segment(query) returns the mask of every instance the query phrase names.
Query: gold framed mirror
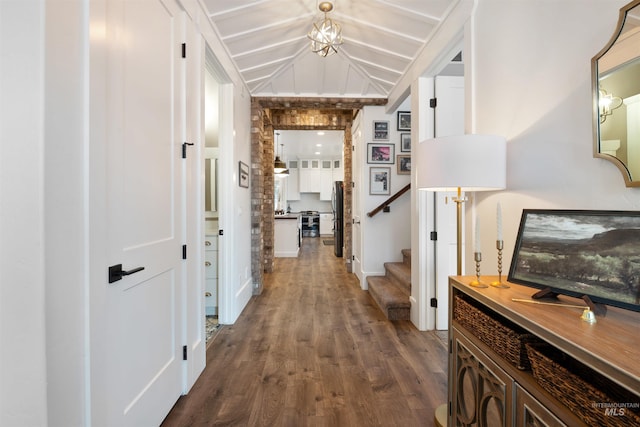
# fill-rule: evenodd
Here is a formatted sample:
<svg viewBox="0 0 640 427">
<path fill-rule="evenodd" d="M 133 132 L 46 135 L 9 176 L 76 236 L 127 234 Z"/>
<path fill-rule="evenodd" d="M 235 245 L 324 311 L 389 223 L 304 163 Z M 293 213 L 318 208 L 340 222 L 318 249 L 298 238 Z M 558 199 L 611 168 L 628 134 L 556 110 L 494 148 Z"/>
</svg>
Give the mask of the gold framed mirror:
<svg viewBox="0 0 640 427">
<path fill-rule="evenodd" d="M 594 157 L 606 159 L 614 163 L 622 173 L 627 187 L 640 187 L 640 0 L 635 0 L 620 9 L 618 24 L 610 40 L 598 54 L 591 60 L 592 70 Z"/>
</svg>

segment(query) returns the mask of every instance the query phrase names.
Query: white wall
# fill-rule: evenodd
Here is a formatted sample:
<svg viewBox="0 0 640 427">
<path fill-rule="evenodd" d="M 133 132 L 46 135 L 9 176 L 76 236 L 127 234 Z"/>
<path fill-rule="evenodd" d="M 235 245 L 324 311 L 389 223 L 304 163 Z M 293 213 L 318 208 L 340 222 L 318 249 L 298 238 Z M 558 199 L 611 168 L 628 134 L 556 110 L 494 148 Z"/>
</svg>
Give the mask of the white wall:
<svg viewBox="0 0 640 427">
<path fill-rule="evenodd" d="M 0 426 L 27 425 L 47 425 L 46 383 L 45 289 L 44 178 L 44 85 L 45 53 L 44 6 L 43 2 L 0 1 L 0 257 Z"/>
<path fill-rule="evenodd" d="M 595 0 L 587 1 L 537 1 L 485 0 L 479 2 L 475 21 L 468 28 L 465 50 L 466 76 L 472 76 L 470 102 L 472 118 L 467 121 L 468 132 L 501 134 L 508 139 L 508 161 L 507 190 L 493 193 L 477 193 L 475 207 L 483 225 L 481 237 L 483 244 L 483 273 L 497 272 L 494 244 L 496 234 L 495 215 L 496 204 L 499 200 L 503 207 L 505 248 L 504 271 L 509 268 L 521 213 L 524 208 L 613 209 L 640 210 L 640 189 L 626 188 L 621 174 L 613 164 L 592 156 L 591 87 L 590 60 L 609 40 L 615 28 L 619 9 L 626 1 Z M 471 254 L 467 253 L 466 273 L 472 272 Z M 473 210 L 473 204 L 468 204 L 467 213 Z M 472 215 L 467 215 L 469 231 Z"/>
<path fill-rule="evenodd" d="M 370 218 L 365 214 L 371 211 L 409 183 L 411 179 L 411 175 L 397 175 L 397 159 L 391 164 L 367 164 L 367 143 L 387 143 L 396 145 L 394 157 L 401 154 L 411 154 L 401 152 L 400 139 L 400 133 L 397 129 L 397 113 L 385 114 L 385 107 L 368 106 L 363 108 L 362 119 L 362 129 L 364 136 L 364 143 L 360 152 L 362 157 L 358 160 L 362 165 L 360 180 L 362 215 L 361 219 L 362 241 L 362 264 L 363 276 L 385 274 L 384 262 L 402 261 L 401 250 L 411 248 L 411 200 L 410 193 L 406 193 L 390 205 L 390 213 L 381 212 Z M 390 195 L 369 195 L 369 175 L 371 167 L 391 167 L 391 176 Z M 373 120 L 384 120 L 389 121 L 389 141 L 373 141 Z M 397 110 L 404 111 L 411 111 L 411 101 L 409 96 L 400 106 Z"/>
</svg>

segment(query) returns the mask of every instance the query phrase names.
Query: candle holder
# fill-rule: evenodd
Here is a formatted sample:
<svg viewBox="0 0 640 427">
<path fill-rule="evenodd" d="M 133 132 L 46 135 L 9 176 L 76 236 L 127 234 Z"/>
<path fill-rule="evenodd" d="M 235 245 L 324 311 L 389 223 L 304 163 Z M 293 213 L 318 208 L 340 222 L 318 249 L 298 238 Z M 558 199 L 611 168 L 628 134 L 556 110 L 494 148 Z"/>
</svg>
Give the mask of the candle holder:
<svg viewBox="0 0 640 427">
<path fill-rule="evenodd" d="M 474 252 L 474 260 L 476 264 L 476 280 L 473 280 L 470 284 L 470 286 L 478 288 L 486 288 L 489 286 L 480 281 L 480 264 L 482 260 L 482 257 L 481 252 Z"/>
<path fill-rule="evenodd" d="M 502 240 L 496 240 L 496 248 L 498 252 L 498 280 L 490 283 L 491 286 L 498 288 L 510 288 L 510 286 L 502 282 L 502 253 L 504 244 Z"/>
</svg>

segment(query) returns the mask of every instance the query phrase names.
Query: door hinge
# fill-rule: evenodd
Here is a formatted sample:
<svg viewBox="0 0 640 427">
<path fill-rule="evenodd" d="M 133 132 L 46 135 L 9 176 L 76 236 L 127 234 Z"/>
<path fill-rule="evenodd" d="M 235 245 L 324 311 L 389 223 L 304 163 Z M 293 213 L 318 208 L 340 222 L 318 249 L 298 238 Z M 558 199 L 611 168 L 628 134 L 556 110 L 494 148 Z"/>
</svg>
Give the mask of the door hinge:
<svg viewBox="0 0 640 427">
<path fill-rule="evenodd" d="M 190 143 L 184 142 L 182 145 L 182 158 L 185 159 L 187 158 L 187 156 L 186 152 L 187 146 L 193 146 L 194 144 L 195 143 Z"/>
<path fill-rule="evenodd" d="M 224 235 L 224 230 L 222 229 L 219 230 L 219 235 L 222 236 Z"/>
<path fill-rule="evenodd" d="M 352 255 L 352 260 L 355 261 L 355 255 Z"/>
<path fill-rule="evenodd" d="M 429 100 L 429 104 L 430 108 L 436 108 L 437 106 L 437 98 L 432 98 Z"/>
<path fill-rule="evenodd" d="M 430 301 L 430 306 L 434 308 L 437 308 L 438 304 L 437 306 L 437 298 L 431 298 Z"/>
<path fill-rule="evenodd" d="M 432 231 L 431 233 L 430 231 L 430 240 L 433 241 L 437 241 L 437 233 L 436 231 Z"/>
<path fill-rule="evenodd" d="M 452 351 L 452 341 L 450 338 L 449 343 L 449 352 L 451 355 Z"/>
<path fill-rule="evenodd" d="M 185 260 L 187 259 L 187 246 L 186 244 L 182 246 L 182 259 Z"/>
<path fill-rule="evenodd" d="M 186 43 L 182 43 L 181 49 L 182 47 L 182 53 L 181 51 L 182 58 L 186 58 Z"/>
<path fill-rule="evenodd" d="M 187 345 L 184 345 L 183 348 L 183 360 L 187 361 Z"/>
<path fill-rule="evenodd" d="M 355 184 L 356 186 L 355 182 L 351 182 L 352 189 L 353 188 L 355 188 Z"/>
<path fill-rule="evenodd" d="M 355 151 L 356 149 L 355 145 L 352 145 L 352 151 Z"/>
</svg>

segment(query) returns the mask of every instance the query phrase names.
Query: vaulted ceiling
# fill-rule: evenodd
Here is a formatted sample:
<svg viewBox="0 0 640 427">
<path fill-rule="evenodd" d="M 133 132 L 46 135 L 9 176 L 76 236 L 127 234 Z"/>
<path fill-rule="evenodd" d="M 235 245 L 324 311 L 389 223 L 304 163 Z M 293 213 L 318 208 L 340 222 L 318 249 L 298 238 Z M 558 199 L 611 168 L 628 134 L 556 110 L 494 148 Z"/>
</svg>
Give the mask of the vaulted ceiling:
<svg viewBox="0 0 640 427">
<path fill-rule="evenodd" d="M 253 96 L 304 97 L 318 96 L 387 98 L 402 76 L 421 53 L 458 0 L 334 0 L 334 10 L 327 15 L 341 25 L 344 42 L 337 54 L 323 58 L 312 52 L 307 34 L 314 23 L 322 19 L 323 15 L 318 8 L 318 0 L 204 0 L 211 21 L 217 34 Z"/>
</svg>

